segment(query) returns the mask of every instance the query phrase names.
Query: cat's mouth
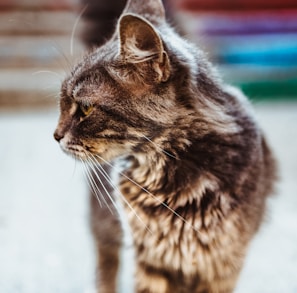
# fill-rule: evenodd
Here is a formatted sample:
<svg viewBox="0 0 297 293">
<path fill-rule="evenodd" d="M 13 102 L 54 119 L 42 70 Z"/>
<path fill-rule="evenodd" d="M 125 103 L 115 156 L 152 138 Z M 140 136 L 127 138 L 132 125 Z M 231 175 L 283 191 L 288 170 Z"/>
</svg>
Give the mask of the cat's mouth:
<svg viewBox="0 0 297 293">
<path fill-rule="evenodd" d="M 60 142 L 60 146 L 63 151 L 67 154 L 72 156 L 77 159 L 86 159 L 87 157 L 87 152 L 83 146 L 76 144 L 74 144 L 66 142 L 62 139 Z"/>
</svg>

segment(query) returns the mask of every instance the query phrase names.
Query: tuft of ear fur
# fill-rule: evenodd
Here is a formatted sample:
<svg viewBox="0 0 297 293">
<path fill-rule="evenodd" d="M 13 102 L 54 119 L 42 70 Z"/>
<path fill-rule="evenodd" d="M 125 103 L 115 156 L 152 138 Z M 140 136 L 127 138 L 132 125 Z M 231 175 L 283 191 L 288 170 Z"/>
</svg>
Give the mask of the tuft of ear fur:
<svg viewBox="0 0 297 293">
<path fill-rule="evenodd" d="M 165 22 L 166 20 L 165 14 L 165 10 L 163 5 L 162 0 L 147 0 L 143 1 L 135 0 L 128 0 L 127 3 L 126 7 L 124 11 L 124 14 L 128 13 L 140 15 L 142 16 L 155 25 L 159 25 Z"/>
<path fill-rule="evenodd" d="M 152 61 L 152 67 L 159 76 L 159 81 L 167 81 L 170 74 L 170 64 L 168 56 L 164 49 L 162 41 L 158 33 L 150 23 L 141 17 L 133 14 L 125 14 L 120 18 L 119 23 L 120 51 L 120 56 L 124 62 L 136 64 L 148 61 Z"/>
</svg>

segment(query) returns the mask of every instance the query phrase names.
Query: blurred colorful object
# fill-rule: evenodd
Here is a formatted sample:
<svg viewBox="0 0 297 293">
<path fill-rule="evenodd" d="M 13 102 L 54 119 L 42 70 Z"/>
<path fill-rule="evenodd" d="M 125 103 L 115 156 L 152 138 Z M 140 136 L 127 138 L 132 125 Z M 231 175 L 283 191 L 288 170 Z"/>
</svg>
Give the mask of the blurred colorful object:
<svg viewBox="0 0 297 293">
<path fill-rule="evenodd" d="M 176 0 L 178 7 L 182 9 L 189 10 L 220 10 L 218 9 L 225 10 L 234 10 L 269 9 L 295 8 L 297 8 L 297 4 L 296 0 L 281 0 L 283 1 L 277 0 Z"/>
<path fill-rule="evenodd" d="M 180 14 L 180 19 L 185 31 L 189 33 L 196 42 L 209 53 L 211 59 L 217 64 L 225 79 L 238 85 L 252 98 L 297 98 L 297 0 L 272 0 L 268 1 L 262 0 L 241 0 L 233 1 L 222 0 L 218 1 L 178 0 L 176 9 L 184 11 Z"/>
</svg>

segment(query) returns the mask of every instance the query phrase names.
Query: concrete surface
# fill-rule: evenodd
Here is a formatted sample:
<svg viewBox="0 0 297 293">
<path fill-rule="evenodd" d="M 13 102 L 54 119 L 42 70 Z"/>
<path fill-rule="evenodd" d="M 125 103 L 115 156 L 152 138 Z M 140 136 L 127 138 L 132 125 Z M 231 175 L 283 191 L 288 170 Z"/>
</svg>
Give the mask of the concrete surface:
<svg viewBox="0 0 297 293">
<path fill-rule="evenodd" d="M 51 138 L 57 121 L 58 110 L 54 109 L 45 111 L 25 112 L 0 112 L 0 292 L 9 293 L 89 293 L 94 291 L 94 249 L 88 223 L 88 194 L 82 166 L 62 153 L 57 143 Z M 268 219 L 251 245 L 247 260 L 238 285 L 237 293 L 297 293 L 297 184 L 296 180 L 297 170 L 297 103 L 287 103 L 264 103 L 256 105 L 259 120 L 272 144 L 279 161 L 281 180 L 278 186 L 278 195 L 270 199 Z M 121 293 L 131 293 L 126 284 L 123 283 Z"/>
</svg>

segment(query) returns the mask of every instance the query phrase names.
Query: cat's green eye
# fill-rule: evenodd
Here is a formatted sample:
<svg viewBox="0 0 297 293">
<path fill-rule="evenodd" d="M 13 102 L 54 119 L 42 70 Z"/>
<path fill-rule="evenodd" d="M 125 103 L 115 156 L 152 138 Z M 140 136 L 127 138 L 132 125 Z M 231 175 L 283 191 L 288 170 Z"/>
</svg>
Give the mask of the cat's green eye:
<svg viewBox="0 0 297 293">
<path fill-rule="evenodd" d="M 80 104 L 79 106 L 81 111 L 82 111 L 83 115 L 86 116 L 87 116 L 93 111 L 94 107 L 91 105 Z"/>
</svg>

